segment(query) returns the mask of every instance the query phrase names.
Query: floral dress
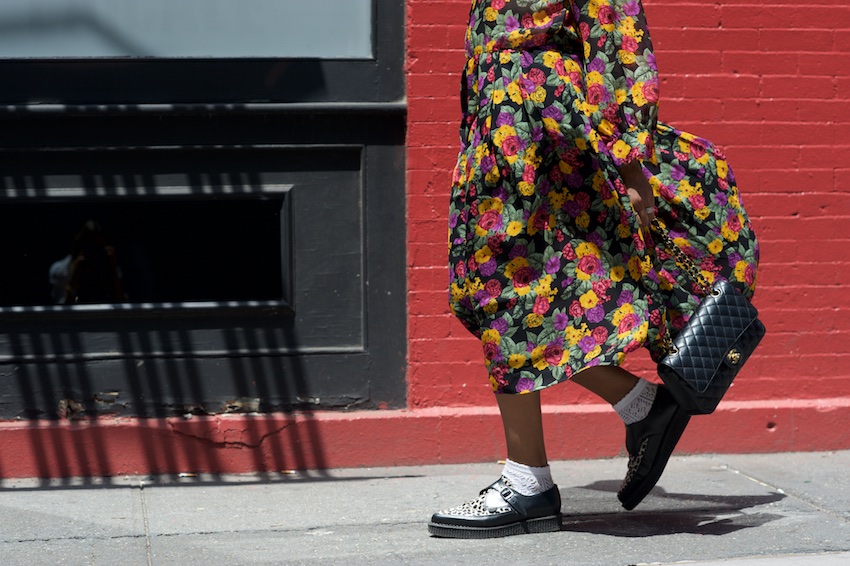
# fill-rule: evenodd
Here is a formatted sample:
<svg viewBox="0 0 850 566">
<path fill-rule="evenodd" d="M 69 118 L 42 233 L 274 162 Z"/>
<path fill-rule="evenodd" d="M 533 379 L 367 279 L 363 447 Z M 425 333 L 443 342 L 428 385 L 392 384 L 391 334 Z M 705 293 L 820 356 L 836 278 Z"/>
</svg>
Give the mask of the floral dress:
<svg viewBox="0 0 850 566">
<path fill-rule="evenodd" d="M 473 0 L 466 40 L 467 61 L 462 82 L 461 149 L 454 172 L 449 223 L 450 303 L 454 315 L 481 340 L 493 390 L 504 394 L 539 390 L 565 380 L 588 367 L 621 364 L 627 353 L 646 346 L 656 361 L 663 354 L 662 335 L 682 328 L 699 301 L 681 266 L 641 228 L 617 168 L 637 159 L 656 194 L 657 215 L 676 242 L 695 262 L 708 280 L 726 279 L 749 298 L 754 290 L 759 249 L 724 154 L 707 141 L 657 121 L 658 75 L 645 15 L 639 0 Z"/>
</svg>

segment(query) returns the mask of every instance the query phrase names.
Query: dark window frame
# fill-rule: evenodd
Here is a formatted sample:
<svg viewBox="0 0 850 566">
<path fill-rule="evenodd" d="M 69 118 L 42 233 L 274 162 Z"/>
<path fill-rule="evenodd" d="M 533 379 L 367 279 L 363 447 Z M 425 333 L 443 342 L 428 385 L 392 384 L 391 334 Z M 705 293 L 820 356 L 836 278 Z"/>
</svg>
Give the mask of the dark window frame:
<svg viewBox="0 0 850 566">
<path fill-rule="evenodd" d="M 198 104 L 297 103 L 362 103 L 395 101 L 404 99 L 404 2 L 373 0 L 373 59 L 247 58 L 205 59 L 165 58 L 123 59 L 119 58 L 87 59 L 0 59 L 0 81 L 5 85 L 0 94 L 0 105 L 30 105 L 47 104 L 80 105 Z"/>
</svg>

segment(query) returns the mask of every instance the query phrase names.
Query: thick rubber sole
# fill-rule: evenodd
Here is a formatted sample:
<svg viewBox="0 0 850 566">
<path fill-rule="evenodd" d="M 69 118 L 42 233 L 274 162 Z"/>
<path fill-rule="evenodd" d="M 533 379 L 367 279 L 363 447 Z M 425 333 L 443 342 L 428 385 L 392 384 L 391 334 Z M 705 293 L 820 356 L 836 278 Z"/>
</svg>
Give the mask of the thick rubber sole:
<svg viewBox="0 0 850 566">
<path fill-rule="evenodd" d="M 515 535 L 552 532 L 561 531 L 562 515 L 558 514 L 551 516 L 526 520 L 495 527 L 476 527 L 444 524 L 431 522 L 427 527 L 431 535 L 442 538 L 475 539 L 497 538 Z"/>
<path fill-rule="evenodd" d="M 663 473 L 671 455 L 689 422 L 691 416 L 679 408 L 679 414 L 675 415 L 673 421 L 662 439 L 661 452 L 668 455 L 661 459 L 651 468 L 649 473 L 636 489 L 626 496 L 617 495 L 626 510 L 633 510 L 649 493 L 655 486 Z"/>
</svg>

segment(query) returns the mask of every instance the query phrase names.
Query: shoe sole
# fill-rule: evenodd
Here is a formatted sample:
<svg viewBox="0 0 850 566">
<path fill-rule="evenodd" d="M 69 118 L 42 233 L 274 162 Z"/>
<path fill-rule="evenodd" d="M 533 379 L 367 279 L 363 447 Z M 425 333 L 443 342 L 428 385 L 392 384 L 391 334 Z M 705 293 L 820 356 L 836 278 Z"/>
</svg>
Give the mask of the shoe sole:
<svg viewBox="0 0 850 566">
<path fill-rule="evenodd" d="M 681 409 L 678 409 L 679 415 L 674 416 L 671 425 L 666 434 L 662 439 L 661 452 L 668 454 L 667 457 L 656 463 L 646 478 L 632 494 L 625 499 L 621 499 L 622 506 L 627 510 L 633 510 L 649 493 L 654 488 L 661 476 L 677 444 L 689 422 L 690 416 Z"/>
<path fill-rule="evenodd" d="M 433 536 L 442 538 L 473 539 L 497 538 L 515 535 L 552 532 L 561 531 L 562 514 L 527 520 L 495 527 L 471 527 L 430 522 L 427 529 Z"/>
</svg>

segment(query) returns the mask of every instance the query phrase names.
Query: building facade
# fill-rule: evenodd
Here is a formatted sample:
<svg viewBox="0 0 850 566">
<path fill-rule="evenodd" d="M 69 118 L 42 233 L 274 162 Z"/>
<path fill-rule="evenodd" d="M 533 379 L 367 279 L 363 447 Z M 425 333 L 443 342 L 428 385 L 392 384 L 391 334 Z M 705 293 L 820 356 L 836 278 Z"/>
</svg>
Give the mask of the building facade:
<svg viewBox="0 0 850 566">
<path fill-rule="evenodd" d="M 501 430 L 477 342 L 447 313 L 445 238 L 448 193 L 457 146 L 458 91 L 469 0 L 316 1 L 294 13 L 277 2 L 260 2 L 249 15 L 221 3 L 204 8 L 157 1 L 139 12 L 121 3 L 87 0 L 70 8 L 58 0 L 41 12 L 15 0 L 0 8 L 5 39 L 0 40 L 0 178 L 0 225 L 7 246 L 5 275 L 0 283 L 0 477 L 244 471 L 487 460 L 502 454 Z M 850 412 L 849 328 L 845 295 L 850 267 L 842 228 L 850 214 L 839 179 L 846 172 L 848 59 L 848 7 L 835 1 L 759 9 L 727 2 L 698 6 L 675 0 L 645 0 L 662 75 L 661 118 L 725 147 L 762 243 L 763 260 L 756 300 L 769 334 L 715 415 L 694 420 L 681 445 L 685 451 L 811 450 L 850 447 L 850 437 L 841 426 Z M 610 409 L 569 383 L 545 392 L 552 458 L 611 456 L 622 451 L 622 433 Z M 652 376 L 649 358 L 637 353 L 629 368 Z"/>
</svg>

